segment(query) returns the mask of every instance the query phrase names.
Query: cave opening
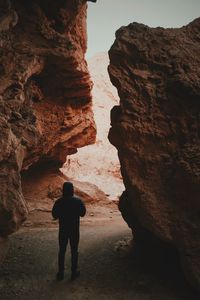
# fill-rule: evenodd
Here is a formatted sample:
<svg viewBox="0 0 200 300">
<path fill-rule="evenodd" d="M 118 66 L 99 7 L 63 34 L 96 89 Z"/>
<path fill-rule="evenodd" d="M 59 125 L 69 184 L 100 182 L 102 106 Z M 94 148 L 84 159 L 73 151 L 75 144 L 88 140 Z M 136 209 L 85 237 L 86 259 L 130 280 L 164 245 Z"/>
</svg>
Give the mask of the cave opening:
<svg viewBox="0 0 200 300">
<path fill-rule="evenodd" d="M 58 145 L 56 152 L 50 153 L 46 152 L 33 167 L 29 167 L 21 173 L 22 177 L 22 190 L 28 205 L 29 214 L 25 226 L 31 226 L 32 222 L 36 225 L 39 224 L 51 223 L 51 218 L 49 218 L 49 213 L 55 199 L 59 197 L 61 193 L 63 180 L 72 181 L 75 186 L 75 192 L 85 201 L 89 209 L 88 215 L 94 218 L 106 215 L 112 220 L 115 215 L 119 216 L 118 205 L 119 198 L 123 191 L 124 187 L 121 175 L 119 159 L 115 148 L 108 140 L 108 134 L 110 126 L 110 112 L 113 106 L 118 105 L 119 99 L 116 89 L 111 83 L 108 74 L 107 69 L 109 61 L 107 52 L 95 55 L 92 59 L 88 59 L 88 67 L 91 79 L 93 83 L 92 93 L 93 111 L 97 132 L 95 143 L 78 149 L 72 144 L 68 146 L 67 151 L 68 155 L 66 161 L 63 165 L 53 160 L 53 157 L 65 156 L 66 148 Z M 69 75 L 63 71 L 63 67 L 57 61 L 58 69 L 53 65 L 48 68 L 44 68 L 44 72 L 31 76 L 26 85 L 26 93 L 28 98 L 32 100 L 37 116 L 37 122 L 42 130 L 46 131 L 46 127 L 43 121 L 45 115 L 49 118 L 48 110 L 55 114 L 58 103 L 65 109 L 66 102 L 71 108 L 70 99 L 63 102 L 62 97 L 62 91 L 59 90 L 59 85 L 61 81 L 69 82 L 68 77 Z M 57 74 L 65 74 L 58 80 L 52 76 L 52 70 L 56 70 Z M 72 128 L 63 125 L 63 129 L 66 134 L 71 134 Z M 49 134 L 53 140 L 55 126 L 52 125 L 52 129 L 50 128 Z M 28 166 L 29 160 L 33 160 L 34 153 L 32 153 L 31 158 L 24 161 L 24 164 Z M 79 138 L 84 137 L 84 133 L 81 133 Z M 73 120 L 74 114 L 68 116 Z M 39 200 L 37 195 L 40 195 Z"/>
<path fill-rule="evenodd" d="M 105 194 L 105 198 L 108 197 L 108 202 L 112 201 L 117 202 L 124 188 L 121 175 L 119 159 L 117 154 L 117 150 L 112 146 L 108 140 L 108 134 L 110 127 L 110 112 L 113 107 L 114 106 L 119 104 L 119 98 L 115 87 L 111 83 L 108 74 L 107 69 L 109 61 L 107 53 L 99 53 L 90 59 L 88 59 L 88 66 L 91 79 L 93 83 L 92 94 L 92 98 L 94 118 L 96 125 L 97 133 L 95 143 L 78 149 L 78 152 L 72 155 L 68 156 L 66 162 L 60 170 L 68 177 L 73 180 L 93 184 L 95 186 Z"/>
<path fill-rule="evenodd" d="M 52 205 L 56 198 L 60 196 L 63 180 L 68 180 L 73 182 L 75 186 L 75 191 L 85 199 L 91 210 L 89 213 L 91 216 L 102 215 L 104 207 L 110 218 L 114 217 L 113 210 L 119 217 L 118 204 L 119 198 L 124 188 L 120 170 L 120 164 L 116 149 L 112 146 L 108 140 L 108 134 L 110 126 L 110 112 L 113 107 L 119 104 L 119 99 L 116 88 L 111 83 L 107 69 L 109 63 L 108 52 L 108 47 L 98 53 L 93 51 L 93 57 L 89 58 L 89 53 L 92 47 L 89 42 L 86 57 L 90 76 L 93 84 L 92 93 L 92 111 L 97 129 L 96 141 L 92 144 L 87 146 L 87 128 L 73 137 L 73 141 L 68 139 L 66 143 L 57 143 L 54 132 L 60 129 L 67 137 L 74 134 L 72 130 L 76 131 L 76 126 L 88 118 L 89 95 L 91 86 L 88 83 L 87 72 L 75 71 L 76 65 L 75 58 L 71 62 L 72 53 L 68 56 L 60 56 L 56 53 L 49 53 L 40 63 L 42 66 L 42 70 L 37 70 L 27 81 L 25 88 L 27 98 L 32 104 L 35 110 L 37 126 L 42 134 L 48 135 L 48 139 L 45 143 L 55 143 L 55 150 L 51 152 L 44 148 L 42 157 L 38 158 L 38 153 L 30 153 L 29 157 L 25 159 L 22 173 L 22 187 L 24 195 L 27 200 L 29 212 L 28 220 L 24 225 L 31 224 L 32 220 L 37 223 L 37 218 L 39 223 L 52 222 L 45 217 L 50 211 Z M 48 8 L 48 1 L 46 1 L 42 7 L 53 29 L 54 8 Z M 33 156 L 38 161 L 33 167 L 29 167 L 29 162 L 33 160 Z M 88 19 L 90 14 L 90 9 L 96 4 L 88 2 Z M 47 131 L 45 119 L 49 121 L 49 130 Z M 60 105 L 63 109 L 64 114 L 60 117 Z M 90 42 L 92 37 L 88 31 L 88 38 Z M 67 156 L 66 163 L 64 161 L 65 151 Z M 59 164 L 55 163 L 57 158 L 60 158 Z M 41 198 L 36 201 L 37 195 L 41 195 Z M 80 139 L 84 140 L 81 146 Z M 95 203 L 99 208 L 100 214 L 97 207 L 95 208 Z M 80 116 L 74 117 L 74 113 Z M 65 163 L 61 167 L 61 161 Z M 81 86 L 77 87 L 81 81 Z M 74 121 L 77 117 L 78 121 Z M 90 119 L 88 123 L 90 127 Z M 88 140 L 92 140 L 89 136 Z M 54 13 L 56 16 L 56 9 Z"/>
</svg>

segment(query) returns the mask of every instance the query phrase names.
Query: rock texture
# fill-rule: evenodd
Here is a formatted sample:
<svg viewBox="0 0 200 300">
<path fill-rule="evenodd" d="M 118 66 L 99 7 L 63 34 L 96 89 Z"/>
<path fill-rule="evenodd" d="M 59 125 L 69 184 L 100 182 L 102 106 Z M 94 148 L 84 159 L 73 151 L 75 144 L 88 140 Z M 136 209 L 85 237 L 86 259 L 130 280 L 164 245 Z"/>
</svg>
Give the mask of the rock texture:
<svg viewBox="0 0 200 300">
<path fill-rule="evenodd" d="M 52 162 L 59 166 L 65 161 L 66 155 L 77 152 L 77 148 L 94 142 L 96 132 L 91 105 L 91 89 L 92 85 L 89 76 L 86 62 L 84 56 L 86 49 L 86 1 L 82 0 L 55 1 L 49 0 L 41 1 L 37 0 L 33 1 L 6 1 L 0 0 L 0 136 L 1 140 L 0 153 L 0 236 L 6 236 L 18 228 L 25 218 L 27 213 L 27 207 L 22 193 L 20 172 L 29 168 L 37 163 L 39 165 Z"/>
<path fill-rule="evenodd" d="M 3 262 L 5 257 L 8 250 L 8 239 L 6 238 L 1 238 L 0 236 L 0 264 Z"/>
<path fill-rule="evenodd" d="M 88 66 L 93 84 L 92 94 L 93 98 L 93 108 L 95 121 L 97 128 L 97 135 L 95 144 L 79 149 L 77 153 L 68 157 L 65 165 L 63 166 L 62 171 L 67 177 L 77 180 L 90 182 L 96 185 L 107 194 L 110 200 L 118 200 L 120 195 L 124 189 L 120 171 L 120 165 L 116 149 L 110 144 L 107 137 L 110 126 L 110 111 L 113 106 L 119 104 L 119 99 L 116 88 L 111 84 L 107 70 L 108 65 L 109 63 L 108 54 L 103 52 L 95 55 L 95 56 L 88 60 Z"/>
<path fill-rule="evenodd" d="M 121 100 L 120 105 L 113 108 L 111 116 L 112 127 L 109 134 L 110 141 L 118 150 L 124 182 L 126 189 L 121 198 L 120 208 L 124 217 L 133 229 L 145 228 L 161 239 L 174 244 L 180 253 L 182 263 L 185 274 L 193 285 L 200 287 L 200 152 L 200 141 L 199 137 L 200 121 L 200 17 L 188 25 L 178 29 L 151 28 L 141 24 L 133 23 L 126 27 L 120 28 L 116 34 L 116 39 L 109 52 L 110 58 L 109 74 L 112 82 L 117 88 Z"/>
</svg>

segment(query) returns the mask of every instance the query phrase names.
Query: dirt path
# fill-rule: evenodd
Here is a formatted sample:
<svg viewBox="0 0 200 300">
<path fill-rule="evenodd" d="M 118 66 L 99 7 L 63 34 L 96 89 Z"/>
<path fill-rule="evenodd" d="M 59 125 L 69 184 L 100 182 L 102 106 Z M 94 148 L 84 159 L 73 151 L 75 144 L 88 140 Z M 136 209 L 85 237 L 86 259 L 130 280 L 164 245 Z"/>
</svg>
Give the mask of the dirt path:
<svg viewBox="0 0 200 300">
<path fill-rule="evenodd" d="M 131 239 L 131 232 L 118 214 L 110 218 L 105 218 L 101 220 L 88 219 L 83 222 L 81 226 L 80 257 L 80 264 L 81 276 L 74 282 L 69 282 L 70 272 L 70 260 L 67 254 L 65 279 L 61 282 L 56 282 L 55 277 L 57 262 L 57 227 L 47 228 L 24 228 L 12 236 L 9 251 L 6 259 L 1 267 L 0 274 L 0 300 L 12 299 L 16 300 L 31 299 L 64 299 L 72 300 L 79 299 L 84 300 L 88 299 L 123 300 L 133 299 L 138 300 L 176 300 L 187 300 L 197 299 L 182 277 L 177 266 L 156 258 L 150 258 L 133 252 L 127 241 Z"/>
</svg>

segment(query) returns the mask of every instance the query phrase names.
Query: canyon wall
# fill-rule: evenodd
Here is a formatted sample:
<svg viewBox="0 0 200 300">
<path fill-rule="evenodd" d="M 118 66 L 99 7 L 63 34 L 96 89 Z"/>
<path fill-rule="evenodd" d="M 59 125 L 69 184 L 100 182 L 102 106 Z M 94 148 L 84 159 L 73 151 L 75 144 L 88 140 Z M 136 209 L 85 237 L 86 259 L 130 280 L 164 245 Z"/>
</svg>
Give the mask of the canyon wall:
<svg viewBox="0 0 200 300">
<path fill-rule="evenodd" d="M 200 150 L 200 141 L 199 137 L 200 121 L 200 17 L 188 25 L 178 29 L 151 28 L 141 24 L 133 23 L 126 27 L 120 28 L 116 33 L 116 39 L 109 52 L 110 59 L 109 72 L 112 83 L 117 87 L 120 98 L 120 105 L 113 108 L 111 114 L 111 128 L 109 134 L 109 140 L 118 150 L 122 173 L 126 191 L 122 194 L 119 206 L 123 216 L 133 230 L 140 232 L 144 229 L 163 240 L 175 245 L 180 254 L 182 265 L 186 276 L 195 287 L 200 286 Z"/>
<path fill-rule="evenodd" d="M 1 141 L 0 154 L 0 236 L 4 237 L 16 230 L 25 219 L 27 214 L 27 207 L 22 193 L 20 172 L 26 170 L 35 165 L 39 167 L 52 164 L 58 167 L 64 163 L 67 155 L 77 152 L 77 148 L 93 143 L 96 135 L 96 129 L 93 118 L 91 99 L 91 83 L 84 55 L 86 51 L 86 13 L 87 5 L 85 0 L 54 1 L 50 0 L 38 1 L 12 0 L 14 1 L 0 1 L 0 137 Z"/>
</svg>

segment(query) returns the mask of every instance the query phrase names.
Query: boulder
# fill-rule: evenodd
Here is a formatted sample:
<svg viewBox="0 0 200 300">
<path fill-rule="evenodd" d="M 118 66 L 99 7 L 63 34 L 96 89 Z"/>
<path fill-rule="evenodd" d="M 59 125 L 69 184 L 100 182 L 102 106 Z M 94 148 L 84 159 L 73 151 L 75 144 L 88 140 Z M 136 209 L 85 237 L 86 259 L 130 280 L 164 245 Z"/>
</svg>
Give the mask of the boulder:
<svg viewBox="0 0 200 300">
<path fill-rule="evenodd" d="M 125 27 L 121 27 L 116 33 L 116 39 L 109 52 L 110 59 L 109 72 L 112 83 L 117 87 L 120 98 L 120 105 L 113 108 L 111 114 L 111 128 L 109 134 L 109 140 L 117 148 L 121 166 L 122 174 L 126 190 L 121 197 L 120 207 L 123 216 L 132 229 L 140 232 L 140 228 L 145 229 L 161 239 L 173 244 L 179 251 L 183 268 L 186 276 L 194 286 L 200 287 L 200 157 L 200 141 L 199 136 L 200 122 L 200 18 L 179 29 L 150 28 L 142 24 L 133 23 Z"/>
</svg>

